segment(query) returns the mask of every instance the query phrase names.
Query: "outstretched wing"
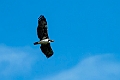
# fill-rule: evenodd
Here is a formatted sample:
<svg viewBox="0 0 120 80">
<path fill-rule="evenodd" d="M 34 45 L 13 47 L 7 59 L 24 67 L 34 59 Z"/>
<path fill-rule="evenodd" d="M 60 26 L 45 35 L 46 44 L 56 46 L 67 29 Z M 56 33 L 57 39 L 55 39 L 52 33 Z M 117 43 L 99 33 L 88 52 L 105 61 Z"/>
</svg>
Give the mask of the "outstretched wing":
<svg viewBox="0 0 120 80">
<path fill-rule="evenodd" d="M 38 38 L 41 40 L 49 38 L 47 30 L 47 23 L 46 19 L 42 14 L 38 19 L 38 23 L 37 32 Z"/>
<path fill-rule="evenodd" d="M 46 55 L 47 58 L 51 57 L 53 55 L 53 51 L 50 45 L 50 43 L 46 44 L 41 44 L 41 48 L 40 46 L 42 52 Z"/>
</svg>

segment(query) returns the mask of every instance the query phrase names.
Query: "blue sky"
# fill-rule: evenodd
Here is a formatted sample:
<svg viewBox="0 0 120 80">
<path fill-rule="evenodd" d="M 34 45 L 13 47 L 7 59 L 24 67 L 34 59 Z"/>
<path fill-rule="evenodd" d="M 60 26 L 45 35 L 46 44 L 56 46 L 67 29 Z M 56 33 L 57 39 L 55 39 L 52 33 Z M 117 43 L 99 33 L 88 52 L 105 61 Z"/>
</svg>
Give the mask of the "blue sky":
<svg viewBox="0 0 120 80">
<path fill-rule="evenodd" d="M 0 37 L 1 35 L 0 44 L 0 80 L 89 80 L 119 80 L 120 78 L 120 22 L 120 1 L 118 0 L 58 0 L 60 1 L 52 0 L 18 0 L 20 1 L 14 0 L 0 0 Z M 54 51 L 54 55 L 51 58 L 47 59 L 40 50 L 38 46 L 34 46 L 32 43 L 39 40 L 36 35 L 37 19 L 42 14 L 45 16 L 48 22 L 48 29 L 49 37 L 55 41 L 51 45 Z"/>
</svg>

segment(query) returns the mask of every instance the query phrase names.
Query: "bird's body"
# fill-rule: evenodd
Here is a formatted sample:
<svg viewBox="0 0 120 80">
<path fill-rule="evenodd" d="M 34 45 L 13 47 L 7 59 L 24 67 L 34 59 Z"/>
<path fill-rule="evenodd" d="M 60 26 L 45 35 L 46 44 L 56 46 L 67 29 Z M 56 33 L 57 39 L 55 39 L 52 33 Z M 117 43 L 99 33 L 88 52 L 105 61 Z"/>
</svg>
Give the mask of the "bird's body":
<svg viewBox="0 0 120 80">
<path fill-rule="evenodd" d="M 40 44 L 46 44 L 50 43 L 49 39 L 44 39 L 40 41 Z"/>
<path fill-rule="evenodd" d="M 51 42 L 55 42 L 52 40 L 48 39 L 44 39 L 38 42 L 35 42 L 34 45 L 37 44 L 47 44 Z"/>
<path fill-rule="evenodd" d="M 40 49 L 41 47 L 41 51 L 45 54 L 47 58 L 51 57 L 53 55 L 53 51 L 50 45 L 50 42 L 54 42 L 54 41 L 49 39 L 47 28 L 47 23 L 46 19 L 42 14 L 38 19 L 38 24 L 37 31 L 38 39 L 39 37 L 40 41 L 34 43 L 34 45 L 41 44 Z"/>
</svg>

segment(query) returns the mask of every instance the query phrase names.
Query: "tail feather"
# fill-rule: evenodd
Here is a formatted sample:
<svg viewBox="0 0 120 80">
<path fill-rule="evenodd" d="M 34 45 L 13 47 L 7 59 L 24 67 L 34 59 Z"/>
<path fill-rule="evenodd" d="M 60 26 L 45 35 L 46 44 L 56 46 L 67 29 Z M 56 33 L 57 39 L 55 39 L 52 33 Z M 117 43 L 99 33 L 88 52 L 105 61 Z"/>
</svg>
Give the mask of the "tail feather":
<svg viewBox="0 0 120 80">
<path fill-rule="evenodd" d="M 34 42 L 34 45 L 37 45 L 38 43 L 39 42 Z"/>
</svg>

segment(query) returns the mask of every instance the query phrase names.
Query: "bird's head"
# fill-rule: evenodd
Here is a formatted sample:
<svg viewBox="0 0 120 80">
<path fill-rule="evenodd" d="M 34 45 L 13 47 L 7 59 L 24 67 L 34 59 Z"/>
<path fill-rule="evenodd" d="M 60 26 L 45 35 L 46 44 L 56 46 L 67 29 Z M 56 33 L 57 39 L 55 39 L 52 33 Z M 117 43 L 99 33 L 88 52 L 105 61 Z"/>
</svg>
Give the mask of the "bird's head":
<svg viewBox="0 0 120 80">
<path fill-rule="evenodd" d="M 48 42 L 54 42 L 54 40 L 48 40 Z"/>
</svg>

